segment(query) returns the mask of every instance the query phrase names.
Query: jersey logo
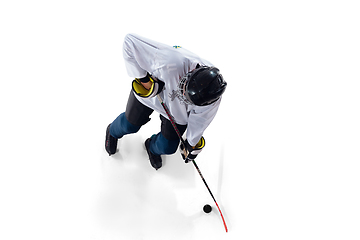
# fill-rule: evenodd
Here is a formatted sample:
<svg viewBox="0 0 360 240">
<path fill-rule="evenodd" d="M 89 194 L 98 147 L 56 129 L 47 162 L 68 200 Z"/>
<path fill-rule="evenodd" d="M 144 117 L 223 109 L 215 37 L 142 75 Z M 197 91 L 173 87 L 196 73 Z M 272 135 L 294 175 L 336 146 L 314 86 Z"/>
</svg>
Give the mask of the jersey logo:
<svg viewBox="0 0 360 240">
<path fill-rule="evenodd" d="M 181 97 L 182 93 L 181 95 L 180 90 L 174 91 L 176 90 L 172 90 L 172 93 L 169 93 L 169 97 L 171 101 L 174 101 L 176 97 L 178 99 L 181 105 L 185 105 L 186 108 L 188 108 L 188 104 L 184 101 L 183 100 Z"/>
<path fill-rule="evenodd" d="M 176 46 L 172 46 L 175 48 L 177 49 L 182 47 L 180 46 L 174 45 Z"/>
</svg>

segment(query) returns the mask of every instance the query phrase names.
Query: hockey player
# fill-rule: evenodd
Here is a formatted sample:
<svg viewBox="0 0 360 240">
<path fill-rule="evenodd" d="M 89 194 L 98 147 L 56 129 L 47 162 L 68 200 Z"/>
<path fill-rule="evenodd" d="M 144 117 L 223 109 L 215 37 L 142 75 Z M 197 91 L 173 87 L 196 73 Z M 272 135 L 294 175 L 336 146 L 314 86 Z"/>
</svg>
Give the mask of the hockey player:
<svg viewBox="0 0 360 240">
<path fill-rule="evenodd" d="M 181 152 L 184 159 L 193 160 L 206 144 L 202 135 L 217 113 L 221 100 L 221 96 L 224 92 L 227 84 L 216 67 L 192 53 L 178 46 L 173 47 L 129 33 L 124 39 L 123 48 L 123 55 L 128 75 L 133 78 L 132 87 L 125 112 L 119 115 L 106 129 L 106 135 L 105 148 L 109 155 L 116 154 L 117 141 L 125 135 L 135 133 L 150 120 L 150 116 L 154 110 L 160 114 L 161 124 L 161 131 L 157 134 L 152 136 L 145 141 L 145 147 L 149 156 L 150 163 L 156 170 L 162 167 L 161 155 L 167 155 L 175 153 L 180 141 L 161 104 L 155 96 L 159 94 L 168 108 L 177 126 L 181 135 L 187 130 L 185 146 L 181 146 Z"/>
</svg>

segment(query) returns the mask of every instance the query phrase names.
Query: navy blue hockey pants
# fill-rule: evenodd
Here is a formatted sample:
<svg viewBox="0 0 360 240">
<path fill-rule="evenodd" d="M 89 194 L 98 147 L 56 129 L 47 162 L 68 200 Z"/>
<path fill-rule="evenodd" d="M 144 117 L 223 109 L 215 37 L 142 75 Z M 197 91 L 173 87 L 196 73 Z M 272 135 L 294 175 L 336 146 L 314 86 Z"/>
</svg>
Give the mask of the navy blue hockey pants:
<svg viewBox="0 0 360 240">
<path fill-rule="evenodd" d="M 131 92 L 127 104 L 126 111 L 118 116 L 112 123 L 110 127 L 110 133 L 113 137 L 117 138 L 121 138 L 125 135 L 135 133 L 139 131 L 141 127 L 145 124 L 150 120 L 149 116 L 152 114 L 153 110 L 144 105 L 137 100 L 132 91 Z M 161 124 L 161 131 L 157 134 L 152 136 L 150 143 L 150 150 L 153 154 L 160 155 L 167 155 L 175 153 L 180 141 L 170 121 L 161 115 L 160 114 Z M 188 125 L 177 125 L 181 135 L 184 133 Z"/>
</svg>

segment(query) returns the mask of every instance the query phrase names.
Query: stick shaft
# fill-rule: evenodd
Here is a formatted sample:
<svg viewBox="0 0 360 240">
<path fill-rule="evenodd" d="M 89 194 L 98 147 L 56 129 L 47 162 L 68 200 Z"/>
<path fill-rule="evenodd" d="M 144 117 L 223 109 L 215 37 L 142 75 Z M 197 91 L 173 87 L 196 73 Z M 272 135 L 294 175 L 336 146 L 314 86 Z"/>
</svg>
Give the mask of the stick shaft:
<svg viewBox="0 0 360 240">
<path fill-rule="evenodd" d="M 185 142 L 180 133 L 173 118 L 170 113 L 167 107 L 158 93 L 157 97 L 164 109 L 166 113 L 169 118 L 171 123 L 179 138 L 181 142 L 184 146 L 185 148 Z M 192 160 L 192 162 L 199 174 L 209 192 L 215 203 L 219 211 L 225 228 L 226 232 L 228 232 L 227 226 L 224 219 L 223 215 L 217 202 L 209 187 L 202 174 L 198 166 L 195 161 L 196 160 Z"/>
</svg>

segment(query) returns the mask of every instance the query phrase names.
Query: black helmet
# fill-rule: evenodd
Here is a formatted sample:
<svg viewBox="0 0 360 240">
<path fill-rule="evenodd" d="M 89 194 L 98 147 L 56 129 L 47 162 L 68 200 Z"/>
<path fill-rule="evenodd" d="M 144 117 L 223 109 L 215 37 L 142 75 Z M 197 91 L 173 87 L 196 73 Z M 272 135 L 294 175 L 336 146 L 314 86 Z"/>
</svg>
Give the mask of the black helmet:
<svg viewBox="0 0 360 240">
<path fill-rule="evenodd" d="M 185 102 L 189 104 L 194 104 L 200 106 L 205 106 L 213 103 L 219 99 L 224 92 L 226 88 L 227 84 L 220 73 L 219 69 L 215 67 L 197 66 L 197 68 L 193 70 L 186 75 L 180 80 L 179 87 L 180 91 L 185 98 Z"/>
</svg>

